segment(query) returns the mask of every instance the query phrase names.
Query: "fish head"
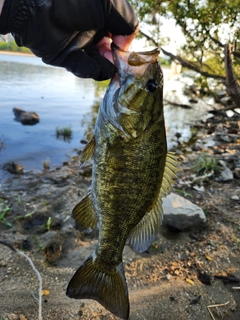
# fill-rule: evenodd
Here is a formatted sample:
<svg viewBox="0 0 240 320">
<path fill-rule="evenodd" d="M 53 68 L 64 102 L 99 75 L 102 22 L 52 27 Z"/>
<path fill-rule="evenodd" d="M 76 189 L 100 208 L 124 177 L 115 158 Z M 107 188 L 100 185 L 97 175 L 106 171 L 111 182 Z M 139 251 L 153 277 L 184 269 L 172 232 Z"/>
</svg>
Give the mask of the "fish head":
<svg viewBox="0 0 240 320">
<path fill-rule="evenodd" d="M 163 114 L 163 74 L 158 62 L 159 50 L 157 49 L 146 52 L 125 52 L 113 46 L 113 52 L 114 62 L 118 70 L 112 81 L 112 85 L 117 89 L 116 91 L 114 104 L 115 111 L 118 116 L 119 124 L 128 135 L 135 137 L 142 133 L 155 119 Z"/>
</svg>

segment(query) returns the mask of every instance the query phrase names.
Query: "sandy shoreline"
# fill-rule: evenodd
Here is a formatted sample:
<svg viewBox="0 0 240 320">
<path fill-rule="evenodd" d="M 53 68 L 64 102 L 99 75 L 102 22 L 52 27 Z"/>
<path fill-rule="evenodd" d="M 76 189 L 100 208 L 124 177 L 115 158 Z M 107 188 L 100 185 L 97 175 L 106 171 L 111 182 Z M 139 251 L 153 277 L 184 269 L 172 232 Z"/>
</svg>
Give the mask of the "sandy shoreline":
<svg viewBox="0 0 240 320">
<path fill-rule="evenodd" d="M 36 57 L 34 54 L 19 52 L 5 51 L 1 50 L 3 51 L 0 50 L 0 54 L 15 55 L 23 56 Z"/>
</svg>

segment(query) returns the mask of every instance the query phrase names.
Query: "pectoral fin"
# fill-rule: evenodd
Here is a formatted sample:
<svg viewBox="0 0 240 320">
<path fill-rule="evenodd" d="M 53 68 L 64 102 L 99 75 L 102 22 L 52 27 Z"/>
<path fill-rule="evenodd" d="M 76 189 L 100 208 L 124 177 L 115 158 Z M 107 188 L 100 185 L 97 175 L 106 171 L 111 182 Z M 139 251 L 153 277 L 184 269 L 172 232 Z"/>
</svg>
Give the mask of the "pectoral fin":
<svg viewBox="0 0 240 320">
<path fill-rule="evenodd" d="M 138 252 L 142 252 L 146 251 L 151 244 L 159 230 L 163 215 L 162 204 L 162 198 L 166 196 L 169 192 L 174 178 L 176 178 L 176 173 L 179 169 L 179 163 L 176 156 L 172 153 L 168 152 L 166 160 L 162 182 L 159 194 L 157 200 L 153 205 L 151 211 L 147 212 L 140 222 L 132 230 L 129 235 L 126 243 L 133 249 Z"/>
<path fill-rule="evenodd" d="M 88 143 L 83 150 L 80 157 L 80 165 L 83 166 L 81 165 L 85 164 L 91 160 L 93 156 L 95 148 L 95 138 L 93 135 L 93 137 Z"/>
<path fill-rule="evenodd" d="M 82 231 L 89 229 L 93 229 L 92 230 L 96 229 L 97 225 L 97 219 L 94 210 L 91 197 L 91 193 L 89 192 L 74 208 L 72 211 L 72 217 L 74 221 L 74 227 L 79 230 Z"/>
</svg>

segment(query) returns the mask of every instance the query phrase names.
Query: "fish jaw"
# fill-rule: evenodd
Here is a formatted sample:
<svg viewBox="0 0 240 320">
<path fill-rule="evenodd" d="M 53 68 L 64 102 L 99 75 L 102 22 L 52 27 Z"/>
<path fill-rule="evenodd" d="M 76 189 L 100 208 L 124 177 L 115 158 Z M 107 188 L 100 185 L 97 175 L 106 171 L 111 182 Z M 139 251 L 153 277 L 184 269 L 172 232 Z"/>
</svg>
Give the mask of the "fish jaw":
<svg viewBox="0 0 240 320">
<path fill-rule="evenodd" d="M 109 121 L 116 127 L 121 130 L 126 137 L 135 138 L 143 133 L 149 125 L 159 115 L 159 111 L 163 113 L 163 105 L 162 101 L 163 97 L 163 73 L 157 60 L 159 52 L 158 48 L 149 52 L 140 53 L 132 52 L 125 52 L 113 47 L 113 53 L 114 61 L 118 71 L 112 80 L 105 95 L 102 108 L 102 115 L 106 117 L 106 122 Z"/>
<path fill-rule="evenodd" d="M 112 44 L 112 50 L 114 63 L 117 68 L 117 74 L 119 81 L 119 86 L 121 86 L 126 78 L 126 77 L 133 76 L 139 79 L 144 76 L 145 71 L 150 64 L 156 63 L 160 52 L 158 48 L 151 51 L 141 52 L 127 52 L 122 50 L 113 43 Z"/>
</svg>

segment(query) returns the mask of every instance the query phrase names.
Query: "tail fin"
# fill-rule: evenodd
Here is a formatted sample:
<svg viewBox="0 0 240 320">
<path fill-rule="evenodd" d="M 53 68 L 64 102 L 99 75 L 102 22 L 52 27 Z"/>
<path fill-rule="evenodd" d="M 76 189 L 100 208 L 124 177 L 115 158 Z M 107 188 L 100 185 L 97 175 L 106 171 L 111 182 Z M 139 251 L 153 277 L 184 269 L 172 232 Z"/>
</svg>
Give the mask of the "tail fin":
<svg viewBox="0 0 240 320">
<path fill-rule="evenodd" d="M 70 281 L 68 285 L 66 293 L 68 297 L 76 299 L 93 299 L 97 301 L 101 304 L 107 309 L 115 315 L 125 320 L 129 319 L 129 304 L 128 291 L 122 263 L 116 267 L 116 272 L 110 271 L 100 270 L 99 266 L 95 266 L 93 259 L 93 253 L 79 268 L 74 275 Z"/>
</svg>

